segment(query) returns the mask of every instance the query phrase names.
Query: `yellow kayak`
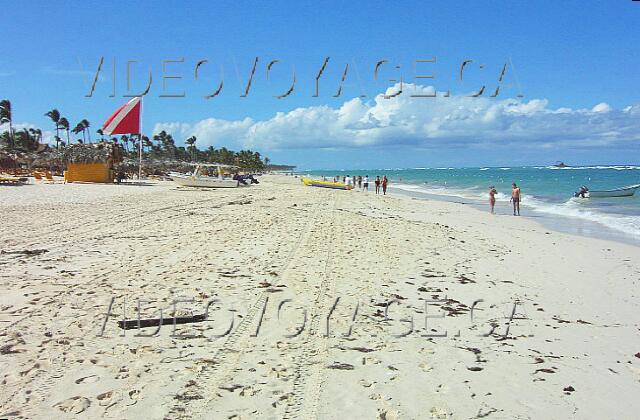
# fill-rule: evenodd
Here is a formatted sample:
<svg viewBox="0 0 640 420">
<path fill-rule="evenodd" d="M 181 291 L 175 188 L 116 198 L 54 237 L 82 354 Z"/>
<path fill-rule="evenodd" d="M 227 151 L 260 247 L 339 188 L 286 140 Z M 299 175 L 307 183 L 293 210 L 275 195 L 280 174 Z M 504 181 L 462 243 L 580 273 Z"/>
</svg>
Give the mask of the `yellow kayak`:
<svg viewBox="0 0 640 420">
<path fill-rule="evenodd" d="M 326 181 L 316 180 L 304 178 L 302 180 L 305 185 L 319 187 L 335 189 L 349 190 L 353 189 L 353 186 L 341 183 Z"/>
</svg>

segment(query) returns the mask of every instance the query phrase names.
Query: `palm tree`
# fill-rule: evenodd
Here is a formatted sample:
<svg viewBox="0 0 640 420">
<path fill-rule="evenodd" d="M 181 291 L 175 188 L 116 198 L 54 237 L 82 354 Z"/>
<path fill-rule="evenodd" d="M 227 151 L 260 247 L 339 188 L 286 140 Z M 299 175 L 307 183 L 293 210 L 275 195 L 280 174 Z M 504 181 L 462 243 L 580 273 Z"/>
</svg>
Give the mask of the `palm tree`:
<svg viewBox="0 0 640 420">
<path fill-rule="evenodd" d="M 25 128 L 14 133 L 15 137 L 15 148 L 25 151 L 31 151 L 37 149 L 37 140 L 32 134 L 32 129 Z"/>
<path fill-rule="evenodd" d="M 45 116 L 49 117 L 55 125 L 56 135 L 55 139 L 56 141 L 56 149 L 60 148 L 59 147 L 60 140 L 59 135 L 59 130 L 60 112 L 56 109 L 52 109 L 52 110 L 46 113 Z"/>
<path fill-rule="evenodd" d="M 34 139 L 36 148 L 37 148 L 38 145 L 40 145 L 42 138 L 42 133 L 41 129 L 37 129 L 31 128 L 30 127 L 29 132 L 33 139 Z"/>
<path fill-rule="evenodd" d="M 142 135 L 141 138 L 142 141 L 143 153 L 146 146 L 147 150 L 152 146 L 152 144 L 148 136 Z"/>
<path fill-rule="evenodd" d="M 224 147 L 223 147 L 218 151 L 219 155 L 218 155 L 220 162 L 217 163 L 220 163 L 232 165 L 235 163 L 235 155 L 233 151 L 229 150 Z"/>
<path fill-rule="evenodd" d="M 129 148 L 128 143 L 129 143 L 129 139 L 127 135 L 122 135 L 121 138 L 121 142 L 124 144 L 126 152 L 128 153 L 129 152 Z"/>
<path fill-rule="evenodd" d="M 70 125 L 68 120 L 64 117 L 63 117 L 61 118 L 60 118 L 58 123 L 60 127 L 66 130 L 67 136 L 67 141 L 68 145 L 70 143 L 69 132 Z"/>
<path fill-rule="evenodd" d="M 89 131 L 90 124 L 88 120 L 85 119 L 81 120 L 79 124 L 81 124 L 83 127 L 83 134 L 85 129 L 87 131 L 88 139 L 89 143 L 91 143 L 90 130 Z M 83 137 L 84 139 L 84 134 Z"/>
<path fill-rule="evenodd" d="M 74 134 L 78 134 L 82 132 L 83 142 L 86 140 L 85 135 L 85 131 L 84 127 L 80 121 L 72 130 L 72 131 Z"/>
<path fill-rule="evenodd" d="M 185 140 L 185 143 L 189 145 L 189 148 L 191 152 L 191 157 L 193 162 L 195 159 L 195 153 L 196 147 L 193 145 L 196 143 L 197 139 L 195 136 L 191 136 Z"/>
<path fill-rule="evenodd" d="M 158 150 L 160 155 L 166 157 L 173 159 L 175 159 L 178 152 L 175 142 L 172 136 L 163 130 L 159 133 L 153 136 L 153 140 L 158 143 Z"/>
<path fill-rule="evenodd" d="M 103 130 L 101 128 L 97 130 L 96 129 L 96 133 L 100 135 L 101 142 L 102 141 L 104 141 L 104 137 L 103 139 L 104 134 Z"/>
<path fill-rule="evenodd" d="M 2 100 L 0 103 L 0 125 L 7 123 L 9 124 L 9 140 L 11 147 L 15 147 L 15 140 L 13 135 L 12 120 L 11 104 L 9 100 Z"/>
</svg>

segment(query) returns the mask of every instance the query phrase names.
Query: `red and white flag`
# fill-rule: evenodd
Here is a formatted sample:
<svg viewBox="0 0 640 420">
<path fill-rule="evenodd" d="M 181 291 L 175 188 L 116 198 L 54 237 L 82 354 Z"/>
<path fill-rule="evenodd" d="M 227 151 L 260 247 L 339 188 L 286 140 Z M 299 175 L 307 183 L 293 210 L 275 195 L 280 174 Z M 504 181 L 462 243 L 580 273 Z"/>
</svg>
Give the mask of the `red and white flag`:
<svg viewBox="0 0 640 420">
<path fill-rule="evenodd" d="M 119 134 L 140 134 L 141 97 L 134 97 L 113 113 L 104 123 L 102 129 L 104 133 L 108 135 Z"/>
</svg>

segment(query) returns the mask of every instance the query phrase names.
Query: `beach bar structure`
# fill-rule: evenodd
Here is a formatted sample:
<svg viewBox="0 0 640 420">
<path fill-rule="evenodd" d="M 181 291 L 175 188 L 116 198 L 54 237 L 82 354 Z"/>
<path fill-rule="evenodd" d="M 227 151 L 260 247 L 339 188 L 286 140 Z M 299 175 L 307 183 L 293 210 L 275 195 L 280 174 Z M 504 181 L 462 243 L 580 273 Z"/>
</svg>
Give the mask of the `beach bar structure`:
<svg viewBox="0 0 640 420">
<path fill-rule="evenodd" d="M 102 142 L 95 144 L 79 144 L 66 147 L 64 151 L 64 158 L 66 165 L 66 169 L 64 172 L 64 182 L 113 183 L 115 175 L 113 168 L 114 164 L 121 160 L 119 149 L 115 144 Z"/>
<path fill-rule="evenodd" d="M 65 182 L 81 182 L 104 183 L 112 183 L 114 179 L 114 173 L 111 162 L 106 162 L 104 163 L 69 163 L 64 173 L 64 178 Z"/>
</svg>

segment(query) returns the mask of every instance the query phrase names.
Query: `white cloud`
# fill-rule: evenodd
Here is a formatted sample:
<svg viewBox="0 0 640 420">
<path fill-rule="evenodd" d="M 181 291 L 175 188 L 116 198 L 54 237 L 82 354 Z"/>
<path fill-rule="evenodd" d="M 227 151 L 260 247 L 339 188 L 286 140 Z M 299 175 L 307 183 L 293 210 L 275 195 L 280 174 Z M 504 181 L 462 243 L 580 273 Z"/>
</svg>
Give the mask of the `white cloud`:
<svg viewBox="0 0 640 420">
<path fill-rule="evenodd" d="M 573 110 L 569 108 L 551 109 L 545 99 L 519 100 L 461 96 L 429 98 L 416 98 L 409 95 L 434 92 L 432 87 L 404 84 L 404 94 L 387 100 L 382 93 L 367 103 L 358 98 L 346 101 L 337 109 L 326 106 L 315 106 L 295 109 L 286 113 L 278 112 L 269 120 L 255 121 L 249 118 L 233 121 L 210 118 L 192 124 L 176 122 L 158 123 L 154 129 L 155 133 L 164 130 L 182 137 L 197 135 L 199 147 L 229 145 L 265 150 L 275 150 L 289 148 L 353 148 L 369 146 L 394 146 L 409 145 L 427 148 L 450 147 L 485 147 L 513 144 L 524 147 L 551 147 L 555 145 L 581 147 L 599 147 L 640 140 L 640 105 L 633 105 L 618 111 L 603 102 L 590 109 Z M 386 95 L 399 89 L 397 85 L 388 89 Z"/>
<path fill-rule="evenodd" d="M 592 112 L 596 113 L 598 112 L 602 112 L 604 113 L 612 111 L 612 108 L 607 103 L 603 102 L 596 105 L 592 108 Z"/>
</svg>

